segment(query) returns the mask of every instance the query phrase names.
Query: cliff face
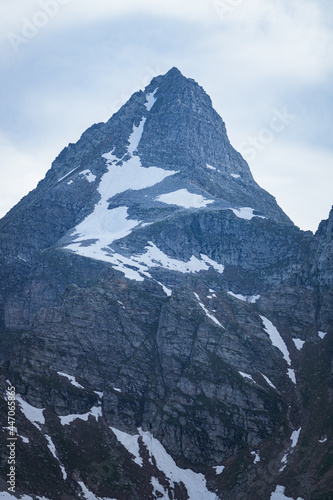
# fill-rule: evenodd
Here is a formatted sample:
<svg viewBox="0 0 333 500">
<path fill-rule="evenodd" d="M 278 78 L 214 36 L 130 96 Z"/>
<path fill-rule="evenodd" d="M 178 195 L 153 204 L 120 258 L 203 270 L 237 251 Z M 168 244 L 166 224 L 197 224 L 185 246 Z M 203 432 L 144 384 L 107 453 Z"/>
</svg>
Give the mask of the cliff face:
<svg viewBox="0 0 333 500">
<path fill-rule="evenodd" d="M 270 499 L 273 492 L 285 491 L 290 498 L 328 499 L 332 477 L 331 459 L 332 345 L 332 217 L 322 222 L 315 236 L 296 228 L 268 193 L 257 186 L 245 161 L 230 145 L 224 125 L 203 89 L 174 68 L 165 75 L 153 79 L 145 91 L 136 93 L 108 122 L 93 126 L 58 156 L 44 180 L 0 221 L 1 326 L 2 390 L 9 379 L 19 393 L 17 405 L 19 493 L 57 499 L 85 498 Z M 6 478 L 6 447 L 1 456 L 2 478 Z M 37 460 L 40 465 L 37 471 L 30 464 Z M 2 400 L 2 412 L 6 413 L 6 401 Z M 5 429 L 0 437 L 6 443 Z"/>
</svg>

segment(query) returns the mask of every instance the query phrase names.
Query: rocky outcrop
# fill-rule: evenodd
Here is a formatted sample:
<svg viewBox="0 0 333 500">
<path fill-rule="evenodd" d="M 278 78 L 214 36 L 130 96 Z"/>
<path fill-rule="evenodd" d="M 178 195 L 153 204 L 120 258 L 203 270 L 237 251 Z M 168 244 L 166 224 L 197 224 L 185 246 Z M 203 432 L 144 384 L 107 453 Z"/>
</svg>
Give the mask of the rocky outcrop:
<svg viewBox="0 0 333 500">
<path fill-rule="evenodd" d="M 17 463 L 20 474 L 16 492 L 56 500 L 89 497 L 127 499 L 189 499 L 271 500 L 271 493 L 284 490 L 287 497 L 320 500 L 329 499 L 331 479 L 332 357 L 332 217 L 322 222 L 316 235 L 297 229 L 270 196 L 256 184 L 246 163 L 229 143 L 224 125 L 203 89 L 174 69 L 154 79 L 144 91 L 137 92 L 108 122 L 93 126 L 58 156 L 44 180 L 0 222 L 1 330 L 1 388 L 4 395 L 9 382 L 17 390 Z M 0 432 L 2 491 L 7 491 L 6 427 Z M 6 418 L 6 400 L 1 398 L 1 413 Z M 38 473 L 30 464 L 39 461 Z"/>
</svg>

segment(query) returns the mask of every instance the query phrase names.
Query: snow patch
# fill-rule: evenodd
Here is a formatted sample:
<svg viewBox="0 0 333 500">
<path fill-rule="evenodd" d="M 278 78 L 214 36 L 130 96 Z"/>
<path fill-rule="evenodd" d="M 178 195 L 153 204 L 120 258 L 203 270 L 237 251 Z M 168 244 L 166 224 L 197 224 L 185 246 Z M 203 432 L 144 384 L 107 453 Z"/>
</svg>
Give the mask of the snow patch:
<svg viewBox="0 0 333 500">
<path fill-rule="evenodd" d="M 216 475 L 218 475 L 222 474 L 223 470 L 224 472 L 225 466 L 214 466 L 213 469 L 215 469 Z"/>
<path fill-rule="evenodd" d="M 112 427 L 110 427 L 116 436 L 118 440 L 129 452 L 131 454 L 135 457 L 133 460 L 136 463 L 141 467 L 143 466 L 143 461 L 140 455 L 140 450 L 138 441 L 139 435 L 131 435 Z"/>
<path fill-rule="evenodd" d="M 238 209 L 231 209 L 235 215 L 239 218 L 247 220 L 251 220 L 255 217 L 263 219 L 267 219 L 267 218 L 263 216 L 259 216 L 254 214 L 254 209 L 253 209 L 249 207 L 242 207 Z"/>
<path fill-rule="evenodd" d="M 208 164 L 206 164 L 206 166 L 208 169 L 216 171 L 217 170 L 216 167 L 214 167 Z"/>
<path fill-rule="evenodd" d="M 220 327 L 224 329 L 226 328 L 219 322 L 216 317 L 212 315 L 201 301 L 198 295 L 194 291 L 194 294 L 198 301 L 200 306 L 204 311 L 207 316 L 208 317 L 216 324 Z"/>
<path fill-rule="evenodd" d="M 240 294 L 236 294 L 230 291 L 227 292 L 227 293 L 235 298 L 248 303 L 255 303 L 259 300 L 260 296 L 260 295 L 247 296 Z"/>
<path fill-rule="evenodd" d="M 41 428 L 39 424 L 45 424 L 45 419 L 43 413 L 44 409 L 46 408 L 40 409 L 32 406 L 23 400 L 21 396 L 17 394 L 16 396 L 16 400 L 17 400 L 20 406 L 22 412 L 29 421 L 39 430 L 41 430 Z"/>
<path fill-rule="evenodd" d="M 321 339 L 324 339 L 327 334 L 327 331 L 326 333 L 321 331 L 320 332 L 319 330 L 318 335 Z"/>
<path fill-rule="evenodd" d="M 109 200 L 117 194 L 121 193 L 128 190 L 139 190 L 147 188 L 159 183 L 167 177 L 176 174 L 176 171 L 166 170 L 155 167 L 150 167 L 146 168 L 142 167 L 139 157 L 137 156 L 132 157 L 121 165 L 116 165 L 120 160 L 111 153 L 101 155 L 107 160 L 108 170 L 102 177 L 98 189 L 101 199 L 95 206 L 93 212 L 84 219 L 79 225 L 75 227 L 73 237 L 74 241 L 66 247 L 81 255 L 96 259 L 103 260 L 104 255 L 103 248 L 107 246 L 117 239 L 124 237 L 130 233 L 134 227 L 138 226 L 143 221 L 132 220 L 128 220 L 127 207 L 118 207 L 108 211 L 109 204 Z M 128 149 L 131 154 L 136 148 L 142 132 L 140 126 L 134 128 L 129 140 L 130 144 Z M 88 240 L 97 240 L 88 247 L 81 247 L 80 244 Z"/>
<path fill-rule="evenodd" d="M 260 458 L 259 454 L 255 451 L 252 451 L 251 454 L 252 455 L 254 456 L 254 460 L 253 463 L 255 464 L 259 463 L 261 459 Z"/>
<path fill-rule="evenodd" d="M 232 177 L 236 179 L 240 178 L 242 177 L 238 174 L 233 174 L 235 173 L 231 174 Z"/>
<path fill-rule="evenodd" d="M 24 443 L 26 444 L 30 443 L 30 442 L 29 438 L 25 437 L 21 435 L 16 435 L 21 438 Z"/>
<path fill-rule="evenodd" d="M 168 288 L 164 285 L 161 283 L 157 281 L 157 282 L 163 289 L 163 290 L 167 296 L 172 296 L 172 290 Z"/>
<path fill-rule="evenodd" d="M 289 352 L 285 343 L 280 334 L 276 328 L 271 321 L 266 318 L 262 316 L 260 316 L 261 319 L 264 325 L 264 328 L 267 334 L 268 334 L 273 345 L 279 349 L 283 355 L 284 358 L 287 362 L 290 367 L 291 363 Z"/>
<path fill-rule="evenodd" d="M 269 386 L 270 386 L 276 390 L 276 386 L 271 382 L 269 378 L 262 373 L 261 374 Z"/>
<path fill-rule="evenodd" d="M 153 487 L 153 498 L 158 498 L 161 500 L 169 500 L 170 497 L 169 496 L 167 492 L 159 482 L 157 478 L 153 477 L 151 479 L 151 483 Z M 158 496 L 156 495 L 158 492 Z"/>
<path fill-rule="evenodd" d="M 89 490 L 82 481 L 78 481 L 78 483 L 80 486 L 82 490 L 86 500 L 117 500 L 115 499 L 108 498 L 102 497 L 104 498 L 98 497 Z"/>
<path fill-rule="evenodd" d="M 290 453 L 293 453 L 293 448 L 295 448 L 298 442 L 300 433 L 301 431 L 301 427 L 297 430 L 293 431 L 290 438 L 291 442 L 289 449 L 285 454 L 281 460 L 281 463 L 284 464 L 280 469 L 279 471 L 282 472 L 286 467 L 288 461 L 288 457 Z"/>
<path fill-rule="evenodd" d="M 155 103 L 157 99 L 154 97 L 158 89 L 158 87 L 151 93 L 146 95 L 146 101 L 145 105 L 148 111 L 150 111 Z"/>
<path fill-rule="evenodd" d="M 200 254 L 201 259 L 209 266 L 210 266 L 216 270 L 218 272 L 222 274 L 224 271 L 225 267 L 221 264 L 219 264 L 215 261 L 211 259 L 207 256 L 203 254 Z"/>
<path fill-rule="evenodd" d="M 328 438 L 326 437 L 317 441 L 322 444 L 323 443 L 327 442 Z"/>
<path fill-rule="evenodd" d="M 304 341 L 300 339 L 292 339 L 294 343 L 296 348 L 300 351 L 302 348 L 305 342 L 306 341 Z"/>
<path fill-rule="evenodd" d="M 97 421 L 101 416 L 102 418 L 102 408 L 103 407 L 99 406 L 98 407 L 94 407 L 88 412 L 84 414 L 75 414 L 64 416 L 59 416 L 62 425 L 68 425 L 77 419 L 83 420 L 84 421 L 88 421 L 88 419 L 90 415 L 96 418 Z"/>
<path fill-rule="evenodd" d="M 194 193 L 190 193 L 187 189 L 181 189 L 176 191 L 163 194 L 155 198 L 155 200 L 166 204 L 172 205 L 176 205 L 187 209 L 192 208 L 204 208 L 209 204 L 214 203 L 214 200 L 209 200 L 200 195 Z"/>
<path fill-rule="evenodd" d="M 288 368 L 287 373 L 292 382 L 295 384 L 297 383 L 296 380 L 295 372 L 294 369 L 289 369 Z"/>
<path fill-rule="evenodd" d="M 178 467 L 171 456 L 166 451 L 162 444 L 158 440 L 154 438 L 150 432 L 144 432 L 140 427 L 139 432 L 151 458 L 154 457 L 158 469 L 162 472 L 170 479 L 172 483 L 178 483 L 183 482 L 187 490 L 189 498 L 194 500 L 218 500 L 218 497 L 213 493 L 207 490 L 206 480 L 203 474 L 196 473 L 189 469 L 182 469 Z"/>
<path fill-rule="evenodd" d="M 284 494 L 285 490 L 285 487 L 281 486 L 276 486 L 276 488 L 275 492 L 272 492 L 270 499 L 271 500 L 294 500 L 293 498 L 289 497 L 288 497 Z M 297 500 L 304 500 L 300 497 L 298 497 Z"/>
<path fill-rule="evenodd" d="M 143 132 L 144 126 L 147 118 L 143 118 L 138 126 L 133 125 L 133 130 L 128 140 L 129 141 L 128 152 L 131 156 L 136 151 L 141 139 Z"/>
<path fill-rule="evenodd" d="M 297 445 L 299 438 L 301 430 L 301 426 L 298 430 L 293 431 L 293 432 L 290 439 L 292 440 L 291 448 L 293 448 Z"/>
<path fill-rule="evenodd" d="M 72 385 L 78 388 L 84 389 L 84 387 L 76 381 L 75 377 L 62 372 L 57 372 L 57 374 L 68 379 Z"/>
<path fill-rule="evenodd" d="M 285 469 L 287 465 L 288 459 L 288 453 L 287 453 L 282 457 L 281 462 L 283 464 L 284 464 L 279 470 L 279 472 L 283 472 Z"/>
<path fill-rule="evenodd" d="M 279 332 L 278 331 L 271 321 L 264 317 L 260 316 L 264 326 L 266 333 L 268 334 L 273 345 L 279 349 L 283 355 L 284 358 L 287 362 L 290 367 L 291 365 L 291 361 L 289 352 L 287 347 Z M 296 384 L 296 378 L 294 369 L 290 368 L 287 370 L 287 374 L 293 383 Z"/>
<path fill-rule="evenodd" d="M 193 256 L 186 262 L 175 259 L 168 256 L 163 252 L 152 242 L 148 242 L 145 254 L 137 255 L 129 257 L 125 257 L 117 253 L 105 253 L 103 259 L 100 259 L 111 263 L 115 269 L 123 272 L 128 279 L 133 279 L 139 281 L 143 281 L 145 277 L 151 278 L 149 271 L 151 268 L 160 267 L 173 271 L 180 272 L 184 274 L 189 273 L 194 273 L 202 271 L 207 271 L 211 267 L 222 273 L 225 267 L 221 265 L 202 254 L 200 260 Z M 169 295 L 170 291 L 166 288 L 165 292 Z M 87 249 L 83 248 L 82 252 Z"/>
<path fill-rule="evenodd" d="M 251 380 L 254 383 L 256 383 L 252 377 L 252 376 L 246 373 L 239 371 L 239 373 L 243 378 Z"/>
<path fill-rule="evenodd" d="M 45 434 L 45 437 L 48 442 L 48 445 L 47 445 L 50 451 L 53 456 L 59 463 L 60 468 L 62 472 L 63 478 L 65 481 L 67 478 L 67 473 L 63 465 L 61 464 L 57 455 L 55 446 L 50 436 Z"/>
<path fill-rule="evenodd" d="M 90 183 L 92 183 L 96 180 L 96 176 L 95 175 L 91 173 L 91 171 L 87 169 L 88 170 L 81 171 L 79 175 L 83 175 Z"/>
</svg>

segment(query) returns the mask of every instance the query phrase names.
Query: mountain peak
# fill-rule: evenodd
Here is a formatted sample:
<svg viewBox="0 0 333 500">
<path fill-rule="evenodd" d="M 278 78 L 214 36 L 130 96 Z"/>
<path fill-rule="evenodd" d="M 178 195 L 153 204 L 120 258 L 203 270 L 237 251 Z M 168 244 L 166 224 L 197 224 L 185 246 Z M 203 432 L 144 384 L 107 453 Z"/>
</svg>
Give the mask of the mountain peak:
<svg viewBox="0 0 333 500">
<path fill-rule="evenodd" d="M 173 67 L 163 76 L 181 76 L 185 78 L 181 72 L 178 68 L 174 66 L 175 67 Z"/>
</svg>

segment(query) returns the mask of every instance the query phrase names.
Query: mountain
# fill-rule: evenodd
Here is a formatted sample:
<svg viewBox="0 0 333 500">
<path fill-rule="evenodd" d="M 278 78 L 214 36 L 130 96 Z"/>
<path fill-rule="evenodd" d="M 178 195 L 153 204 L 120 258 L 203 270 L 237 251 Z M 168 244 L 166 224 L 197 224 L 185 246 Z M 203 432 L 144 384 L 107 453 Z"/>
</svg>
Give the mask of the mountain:
<svg viewBox="0 0 333 500">
<path fill-rule="evenodd" d="M 223 120 L 213 108 L 210 98 L 198 84 L 173 67 L 166 75 L 155 77 L 144 91 L 137 92 L 108 122 L 89 127 L 77 143 L 68 145 L 55 160 L 43 180 L 0 221 L 0 355 L 1 412 L 4 424 L 1 433 L 1 489 L 4 498 L 89 499 L 135 499 L 322 500 L 333 498 L 332 438 L 333 210 L 315 234 L 298 229 L 276 203 L 275 199 L 257 185 L 244 158 L 230 145 Z M 11 472 L 15 488 L 9 491 L 8 400 L 15 391 L 15 470 Z"/>
</svg>

